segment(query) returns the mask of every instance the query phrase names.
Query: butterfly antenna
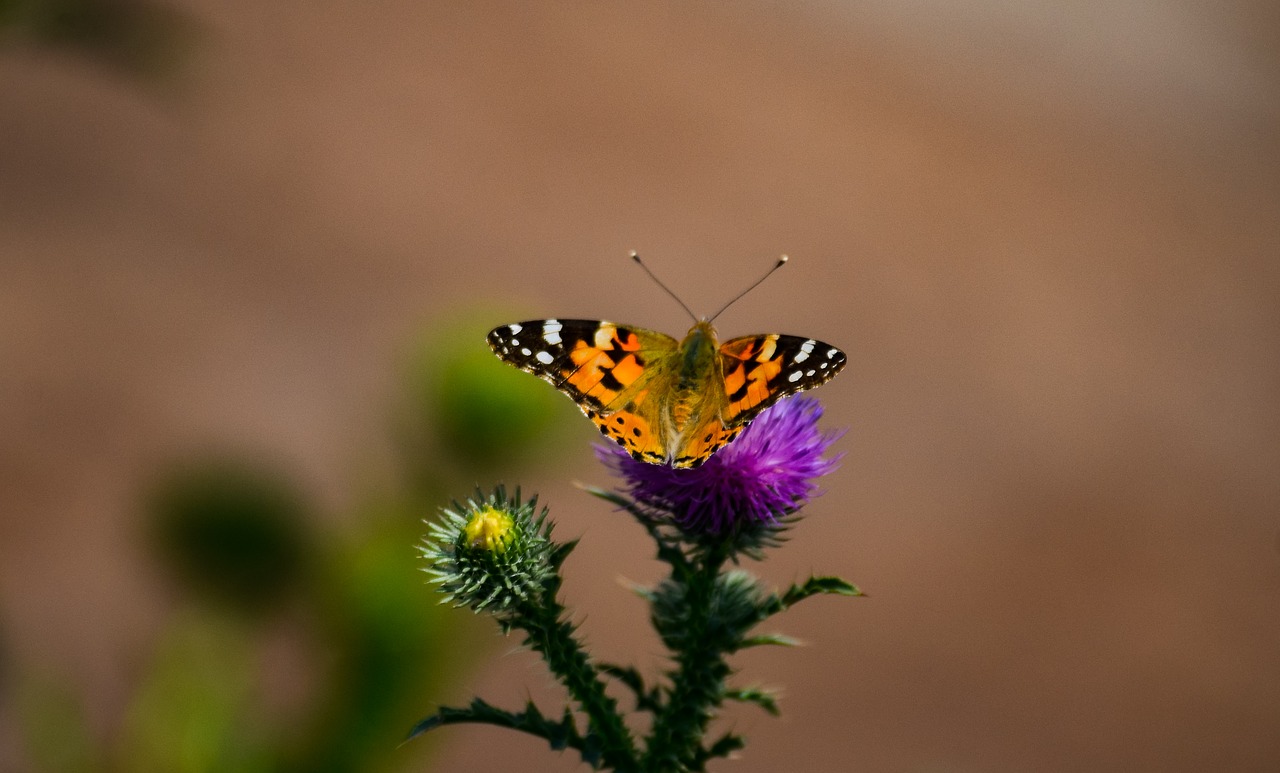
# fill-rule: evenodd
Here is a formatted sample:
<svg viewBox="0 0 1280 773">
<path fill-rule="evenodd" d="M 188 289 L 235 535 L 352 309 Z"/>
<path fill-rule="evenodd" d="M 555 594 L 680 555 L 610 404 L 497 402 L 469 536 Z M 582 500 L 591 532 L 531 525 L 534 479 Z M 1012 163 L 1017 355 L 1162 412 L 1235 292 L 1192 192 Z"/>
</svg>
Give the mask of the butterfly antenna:
<svg viewBox="0 0 1280 773">
<path fill-rule="evenodd" d="M 762 283 L 777 270 L 787 263 L 789 259 L 787 255 L 782 255 L 776 264 L 771 268 L 759 279 L 736 296 L 729 301 L 707 320 L 712 321 L 739 300 Z"/>
<path fill-rule="evenodd" d="M 684 302 L 653 273 L 641 259 L 637 253 L 633 251 L 631 257 L 649 276 L 652 280 L 681 306 L 695 322 L 699 320 L 697 317 Z"/>
</svg>

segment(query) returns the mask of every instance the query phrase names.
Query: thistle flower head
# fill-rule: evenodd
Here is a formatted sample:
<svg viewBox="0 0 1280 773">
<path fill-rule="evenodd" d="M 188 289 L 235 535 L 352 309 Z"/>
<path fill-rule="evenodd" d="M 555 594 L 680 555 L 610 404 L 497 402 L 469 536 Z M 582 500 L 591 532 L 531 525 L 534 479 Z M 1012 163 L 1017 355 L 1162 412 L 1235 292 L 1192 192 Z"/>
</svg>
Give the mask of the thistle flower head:
<svg viewBox="0 0 1280 773">
<path fill-rule="evenodd" d="M 616 446 L 597 446 L 597 457 L 624 481 L 626 492 L 641 506 L 660 515 L 667 513 L 684 534 L 696 537 L 721 537 L 748 532 L 774 531 L 782 527 L 782 520 L 799 510 L 817 492 L 816 479 L 835 470 L 840 456 L 823 456 L 840 433 L 822 433 L 817 426 L 823 412 L 820 403 L 814 398 L 795 397 L 784 399 L 762 413 L 734 442 L 721 449 L 698 468 L 682 469 L 636 461 Z"/>
<path fill-rule="evenodd" d="M 498 614 L 511 610 L 522 602 L 533 600 L 541 593 L 547 579 L 555 573 L 554 557 L 556 546 L 550 539 L 552 527 L 545 508 L 538 512 L 536 496 L 521 504 L 519 490 L 510 498 L 500 485 L 488 496 L 479 490 L 464 503 L 441 509 L 442 519 L 429 524 L 429 535 L 419 550 L 428 563 L 426 570 L 445 595 L 446 601 L 478 611 L 486 609 Z"/>
</svg>

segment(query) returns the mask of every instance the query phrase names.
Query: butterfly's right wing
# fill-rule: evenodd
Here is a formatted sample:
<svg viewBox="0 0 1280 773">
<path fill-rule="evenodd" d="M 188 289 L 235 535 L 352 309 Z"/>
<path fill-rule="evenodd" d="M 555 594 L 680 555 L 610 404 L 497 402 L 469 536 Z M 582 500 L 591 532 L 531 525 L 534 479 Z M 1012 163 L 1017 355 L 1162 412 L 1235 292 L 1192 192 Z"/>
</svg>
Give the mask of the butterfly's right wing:
<svg viewBox="0 0 1280 773">
<path fill-rule="evenodd" d="M 846 364 L 846 354 L 837 348 L 815 339 L 776 334 L 737 337 L 724 343 L 719 350 L 724 377 L 724 404 L 721 408 L 721 417 L 726 427 L 743 428 L 760 413 L 783 397 L 819 386 L 834 377 Z"/>
</svg>

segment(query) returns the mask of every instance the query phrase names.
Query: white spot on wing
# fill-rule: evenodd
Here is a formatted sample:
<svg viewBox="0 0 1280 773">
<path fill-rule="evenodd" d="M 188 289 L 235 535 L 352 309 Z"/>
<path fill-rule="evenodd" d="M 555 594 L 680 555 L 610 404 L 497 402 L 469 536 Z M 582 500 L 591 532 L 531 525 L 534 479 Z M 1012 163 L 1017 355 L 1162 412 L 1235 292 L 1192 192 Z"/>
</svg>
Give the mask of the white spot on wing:
<svg viewBox="0 0 1280 773">
<path fill-rule="evenodd" d="M 559 345 L 562 341 L 560 334 L 556 331 L 546 330 L 544 329 L 543 339 L 549 344 L 554 345 Z"/>
<path fill-rule="evenodd" d="M 803 362 L 808 359 L 809 353 L 803 349 L 795 356 L 793 361 L 798 364 Z"/>
<path fill-rule="evenodd" d="M 551 364 L 554 360 L 554 357 L 545 351 L 539 351 L 534 357 L 541 363 L 545 365 Z"/>
<path fill-rule="evenodd" d="M 532 355 L 532 351 L 528 348 L 527 347 L 521 349 L 521 353 L 525 356 L 527 357 Z"/>
<path fill-rule="evenodd" d="M 793 383 L 797 381 L 801 378 L 803 374 L 799 371 L 793 371 L 788 377 L 788 381 Z"/>
<path fill-rule="evenodd" d="M 839 349 L 831 348 L 827 353 L 827 358 L 833 358 L 839 353 Z"/>
<path fill-rule="evenodd" d="M 508 326 L 511 335 L 515 335 L 521 332 L 522 328 L 521 324 L 513 323 Z"/>
</svg>

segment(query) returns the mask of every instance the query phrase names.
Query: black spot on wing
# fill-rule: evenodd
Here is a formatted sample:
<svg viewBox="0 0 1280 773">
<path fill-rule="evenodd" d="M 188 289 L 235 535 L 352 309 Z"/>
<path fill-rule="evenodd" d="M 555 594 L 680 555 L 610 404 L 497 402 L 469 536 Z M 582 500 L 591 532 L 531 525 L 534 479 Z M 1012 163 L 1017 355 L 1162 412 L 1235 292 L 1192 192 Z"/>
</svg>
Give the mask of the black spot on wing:
<svg viewBox="0 0 1280 773">
<path fill-rule="evenodd" d="M 614 376 L 611 370 L 605 370 L 602 374 L 599 384 L 611 392 L 620 392 L 624 389 L 624 385 Z"/>
</svg>

